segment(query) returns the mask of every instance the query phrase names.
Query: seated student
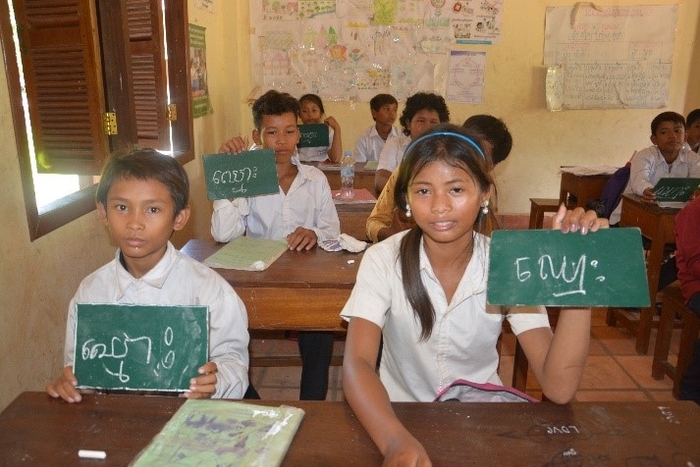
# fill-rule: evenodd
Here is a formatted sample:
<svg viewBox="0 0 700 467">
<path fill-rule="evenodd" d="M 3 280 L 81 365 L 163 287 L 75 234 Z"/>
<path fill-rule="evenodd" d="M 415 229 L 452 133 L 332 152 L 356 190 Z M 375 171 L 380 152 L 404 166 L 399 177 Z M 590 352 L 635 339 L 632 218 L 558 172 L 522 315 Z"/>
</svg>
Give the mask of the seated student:
<svg viewBox="0 0 700 467">
<path fill-rule="evenodd" d="M 103 169 L 96 195 L 98 213 L 118 248 L 115 259 L 85 278 L 70 303 L 67 321 L 64 357 L 65 367 L 60 377 L 45 387 L 50 396 L 72 402 L 81 402 L 73 369 L 77 303 L 110 303 L 156 305 L 206 305 L 209 309 L 210 335 L 209 362 L 198 368 L 198 375 L 192 375 L 190 390 L 183 394 L 188 398 L 242 398 L 248 387 L 249 339 L 245 306 L 231 286 L 216 272 L 178 251 L 169 241 L 173 231 L 180 231 L 185 225 L 191 212 L 188 204 L 189 184 L 186 172 L 175 159 L 151 149 L 135 149 L 128 153 L 110 157 Z"/>
<path fill-rule="evenodd" d="M 689 149 L 697 153 L 700 153 L 700 109 L 695 109 L 689 113 L 686 119 L 686 141 Z"/>
<path fill-rule="evenodd" d="M 403 128 L 403 135 L 388 139 L 379 156 L 377 170 L 375 176 L 375 194 L 379 195 L 394 169 L 399 165 L 410 142 L 424 132 L 440 123 L 448 122 L 450 117 L 449 111 L 443 97 L 432 93 L 425 93 L 421 92 L 408 97 L 404 109 L 400 118 L 400 122 Z"/>
<path fill-rule="evenodd" d="M 396 208 L 394 201 L 394 191 L 398 168 L 392 174 L 381 193 L 366 223 L 366 229 L 367 237 L 373 242 L 381 241 L 389 236 L 413 226 L 412 219 L 406 219 L 401 210 Z M 512 137 L 508 129 L 503 121 L 491 115 L 480 114 L 469 117 L 461 126 L 475 135 L 480 146 L 486 155 L 492 162 L 494 166 L 506 159 L 512 149 Z M 495 207 L 492 203 L 491 208 L 495 212 Z"/>
<path fill-rule="evenodd" d="M 397 114 L 398 103 L 395 97 L 389 94 L 377 94 L 370 101 L 370 108 L 372 117 L 375 123 L 364 131 L 356 141 L 354 155 L 356 162 L 377 161 L 384 145 L 389 137 L 398 137 L 399 131 L 394 125 Z"/>
<path fill-rule="evenodd" d="M 651 140 L 653 145 L 647 148 L 636 152 L 631 159 L 630 178 L 623 194 L 633 193 L 642 197 L 642 201 L 652 203 L 656 198 L 653 188 L 661 178 L 674 177 L 700 177 L 700 156 L 684 147 L 685 141 L 685 120 L 683 116 L 674 112 L 664 112 L 657 115 L 651 122 Z M 619 223 L 622 206 L 620 202 L 610 216 L 610 223 L 615 224 Z"/>
<path fill-rule="evenodd" d="M 254 102 L 252 109 L 254 128 L 252 135 L 256 147 L 275 149 L 279 189 L 278 193 L 247 198 L 226 199 L 214 201 L 211 232 L 216 241 L 226 242 L 245 234 L 252 237 L 274 239 L 286 239 L 290 250 L 308 250 L 314 247 L 318 241 L 336 239 L 340 233 L 339 220 L 326 176 L 317 168 L 301 164 L 298 159 L 296 148 L 300 135 L 297 123 L 299 103 L 292 95 L 270 90 Z M 301 399 L 324 400 L 327 394 L 329 366 L 332 354 L 333 334 L 322 332 L 298 332 L 298 344 L 302 360 Z M 220 151 L 224 152 L 239 153 L 246 150 L 247 141 L 239 135 L 222 144 Z"/>
<path fill-rule="evenodd" d="M 339 124 L 334 117 L 330 116 L 324 119 L 325 110 L 321 98 L 314 94 L 305 94 L 299 100 L 300 108 L 299 117 L 303 124 L 316 124 L 325 123 L 329 128 L 329 146 L 298 148 L 299 160 L 305 162 L 321 162 L 329 160 L 335 163 L 340 162 L 343 154 L 342 147 L 341 129 Z"/>
<path fill-rule="evenodd" d="M 675 216 L 676 262 L 680 284 L 681 292 L 689 309 L 700 316 L 700 197 L 696 197 Z M 680 399 L 693 400 L 700 405 L 700 339 L 695 346 L 693 357 L 681 380 L 680 389 Z"/>
<path fill-rule="evenodd" d="M 425 448 L 404 427 L 393 412 L 391 402 L 406 401 L 432 402 L 444 388 L 459 379 L 480 383 L 499 384 L 497 341 L 502 329 L 502 320 L 508 319 L 546 396 L 553 402 L 563 404 L 572 400 L 579 385 L 588 353 L 591 315 L 589 309 L 563 309 L 553 334 L 544 305 L 512 314 L 508 307 L 486 306 L 487 274 L 490 239 L 480 232 L 492 186 L 491 165 L 473 138 L 461 128 L 451 125 L 440 125 L 413 142 L 400 166 L 395 195 L 399 207 L 415 220 L 416 226 L 370 247 L 363 256 L 353 291 L 340 316 L 349 321 L 345 348 L 342 378 L 345 399 L 384 457 L 385 465 L 430 465 Z M 606 220 L 596 218 L 593 211 L 584 212 L 582 207 L 568 213 L 563 205 L 554 217 L 554 225 L 564 233 L 580 231 L 583 235 L 608 225 Z M 383 336 L 383 347 L 379 372 L 375 365 Z"/>
</svg>

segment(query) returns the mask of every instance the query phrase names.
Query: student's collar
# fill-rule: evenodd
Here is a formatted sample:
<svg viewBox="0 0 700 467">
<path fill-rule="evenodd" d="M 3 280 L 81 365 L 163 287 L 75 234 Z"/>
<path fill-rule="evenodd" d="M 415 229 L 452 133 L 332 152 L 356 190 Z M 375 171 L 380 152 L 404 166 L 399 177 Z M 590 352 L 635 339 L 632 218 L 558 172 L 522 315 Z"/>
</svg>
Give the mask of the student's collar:
<svg viewBox="0 0 700 467">
<path fill-rule="evenodd" d="M 456 292 L 462 293 L 466 293 L 467 296 L 483 292 L 486 288 L 487 269 L 488 265 L 486 261 L 486 251 L 483 246 L 491 239 L 481 234 L 475 233 L 472 256 L 461 279 Z M 439 283 L 433 269 L 425 249 L 424 239 L 421 239 L 419 253 L 419 266 L 421 271 L 426 273 L 429 277 L 437 283 Z"/>
<path fill-rule="evenodd" d="M 173 266 L 177 258 L 177 251 L 172 244 L 168 241 L 164 256 L 152 269 L 139 279 L 134 278 L 127 269 L 120 249 L 116 251 L 117 273 L 117 284 L 119 297 L 123 296 L 127 289 L 134 283 L 141 280 L 150 286 L 161 289 Z"/>
</svg>

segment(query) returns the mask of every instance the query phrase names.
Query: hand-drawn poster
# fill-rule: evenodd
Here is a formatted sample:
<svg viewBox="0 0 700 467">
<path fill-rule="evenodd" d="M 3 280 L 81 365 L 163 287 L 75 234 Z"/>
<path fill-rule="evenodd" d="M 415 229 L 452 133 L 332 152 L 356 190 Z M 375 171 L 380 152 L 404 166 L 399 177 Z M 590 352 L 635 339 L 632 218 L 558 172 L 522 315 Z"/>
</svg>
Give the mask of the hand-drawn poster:
<svg viewBox="0 0 700 467">
<path fill-rule="evenodd" d="M 192 103 L 193 118 L 209 115 L 213 113 L 208 93 L 206 55 L 205 28 L 194 24 L 189 24 L 190 65 L 190 76 Z"/>
<path fill-rule="evenodd" d="M 659 108 L 667 106 L 678 11 L 678 5 L 599 7 L 587 2 L 582 2 L 574 7 L 548 7 L 546 12 L 545 51 L 544 63 L 548 68 L 546 93 L 549 110 L 576 109 L 637 108 Z"/>
<path fill-rule="evenodd" d="M 400 101 L 419 90 L 446 94 L 448 85 L 448 67 L 452 51 L 469 44 L 494 44 L 500 42 L 504 0 L 291 0 L 284 2 L 268 0 L 249 0 L 251 20 L 251 56 L 255 86 L 262 92 L 270 88 L 280 89 L 295 95 L 312 92 L 330 100 L 356 100 L 367 101 L 377 93 L 391 93 Z"/>
<path fill-rule="evenodd" d="M 448 88 L 447 89 L 446 99 L 451 102 L 472 103 L 481 103 L 483 100 L 483 91 L 485 67 L 485 52 L 451 51 L 450 55 Z"/>
</svg>

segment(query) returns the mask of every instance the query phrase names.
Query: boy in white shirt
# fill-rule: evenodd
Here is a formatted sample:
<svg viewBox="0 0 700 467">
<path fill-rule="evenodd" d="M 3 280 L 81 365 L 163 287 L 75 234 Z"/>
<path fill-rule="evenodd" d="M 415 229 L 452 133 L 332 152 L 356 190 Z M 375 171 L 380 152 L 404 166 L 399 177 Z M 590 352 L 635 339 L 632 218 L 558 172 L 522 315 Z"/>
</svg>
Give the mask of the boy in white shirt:
<svg viewBox="0 0 700 467">
<path fill-rule="evenodd" d="M 78 403 L 83 399 L 76 387 L 78 383 L 73 371 L 77 303 L 106 303 L 160 305 L 204 305 L 208 307 L 210 328 L 209 362 L 201 366 L 190 381 L 190 389 L 183 395 L 188 398 L 242 398 L 248 389 L 248 326 L 245 306 L 231 286 L 216 272 L 176 250 L 169 240 L 173 232 L 181 230 L 189 218 L 189 184 L 186 172 L 175 159 L 151 149 L 136 149 L 126 154 L 112 156 L 104 167 L 96 195 L 98 212 L 103 223 L 108 227 L 113 240 L 119 247 L 115 259 L 88 276 L 82 281 L 70 304 L 67 322 L 64 356 L 65 366 L 60 377 L 45 387 L 50 396 Z"/>
<path fill-rule="evenodd" d="M 400 131 L 394 125 L 397 115 L 398 103 L 395 97 L 389 94 L 377 94 L 370 101 L 370 108 L 372 117 L 375 123 L 364 131 L 362 135 L 356 140 L 355 151 L 354 155 L 356 162 L 377 161 L 386 141 L 391 137 L 397 137 Z"/>
<path fill-rule="evenodd" d="M 227 242 L 244 234 L 256 238 L 286 239 L 290 250 L 309 250 L 322 240 L 336 239 L 340 233 L 339 221 L 326 176 L 317 168 L 299 163 L 296 147 L 300 137 L 297 121 L 300 106 L 298 101 L 289 94 L 270 90 L 257 100 L 252 108 L 255 129 L 251 132 L 256 147 L 275 149 L 279 189 L 278 193 L 253 197 L 218 200 L 214 202 L 211 231 L 214 239 L 220 242 Z M 325 400 L 328 384 L 328 369 L 332 355 L 333 333 L 323 332 L 298 332 L 298 343 L 302 361 L 300 400 Z M 236 136 L 223 144 L 220 151 L 236 154 L 248 149 L 247 138 Z"/>
</svg>

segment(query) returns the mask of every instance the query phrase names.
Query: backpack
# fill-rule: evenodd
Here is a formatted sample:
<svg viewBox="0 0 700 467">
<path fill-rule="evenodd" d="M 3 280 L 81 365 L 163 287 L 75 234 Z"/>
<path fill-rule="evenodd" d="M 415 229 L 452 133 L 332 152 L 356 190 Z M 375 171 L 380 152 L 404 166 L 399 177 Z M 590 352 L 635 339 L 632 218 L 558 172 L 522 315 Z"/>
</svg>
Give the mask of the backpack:
<svg viewBox="0 0 700 467">
<path fill-rule="evenodd" d="M 590 209 L 594 209 L 599 217 L 608 218 L 608 219 L 619 203 L 623 192 L 627 185 L 630 177 L 630 169 L 631 163 L 629 162 L 622 167 L 616 170 L 603 187 L 600 198 L 588 202 L 586 207 Z"/>
</svg>

